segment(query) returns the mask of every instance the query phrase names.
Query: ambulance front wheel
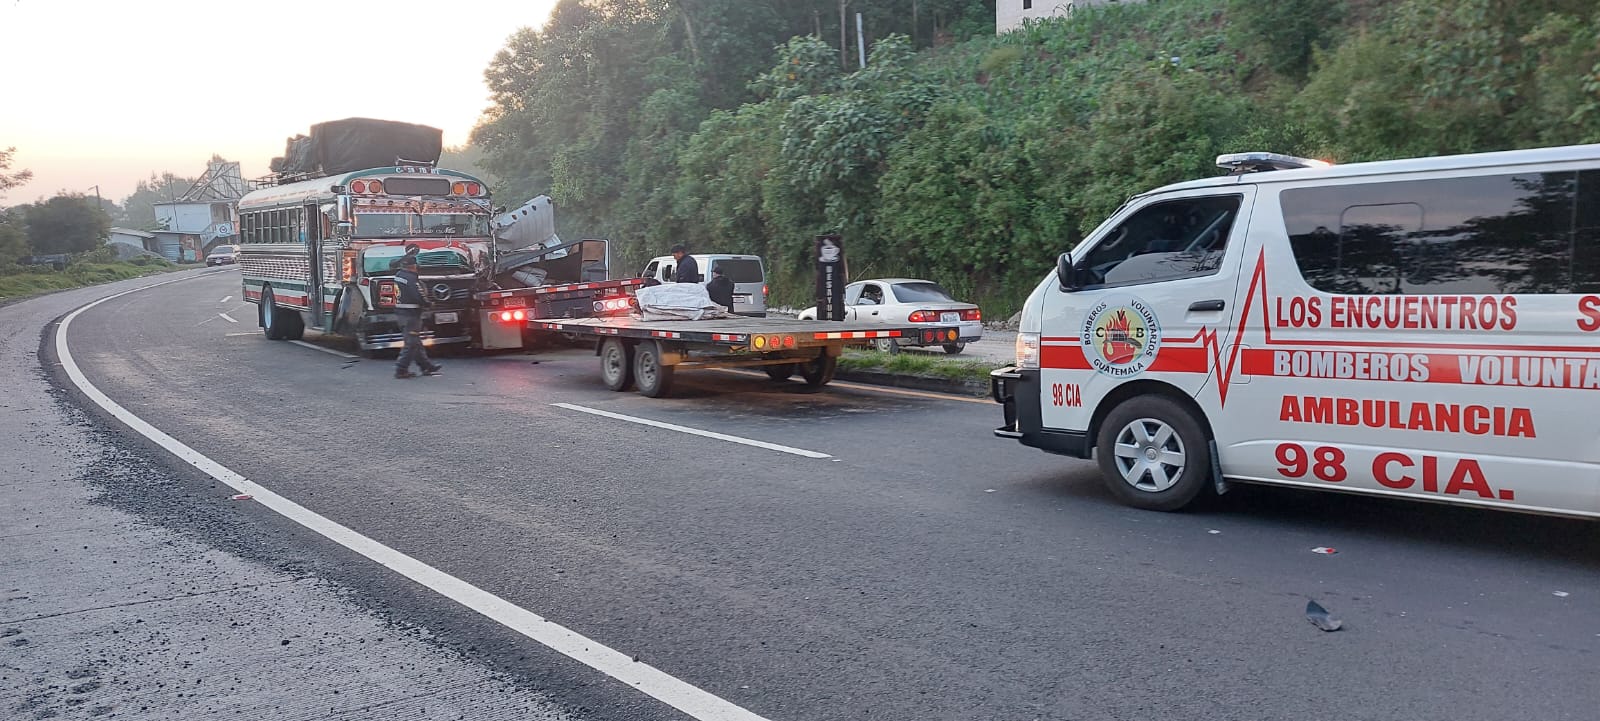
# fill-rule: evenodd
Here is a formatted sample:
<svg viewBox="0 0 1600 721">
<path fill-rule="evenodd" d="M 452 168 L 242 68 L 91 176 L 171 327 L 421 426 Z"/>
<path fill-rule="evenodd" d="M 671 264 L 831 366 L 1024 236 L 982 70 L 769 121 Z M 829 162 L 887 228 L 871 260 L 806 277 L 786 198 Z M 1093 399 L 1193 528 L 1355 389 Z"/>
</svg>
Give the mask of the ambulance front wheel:
<svg viewBox="0 0 1600 721">
<path fill-rule="evenodd" d="M 1109 489 L 1123 503 L 1148 510 L 1171 511 L 1180 509 L 1192 502 L 1206 486 L 1212 467 L 1208 440 L 1200 422 L 1191 411 L 1173 399 L 1157 395 L 1133 397 L 1114 408 L 1104 419 L 1098 433 L 1096 453 L 1102 474 Z"/>
</svg>

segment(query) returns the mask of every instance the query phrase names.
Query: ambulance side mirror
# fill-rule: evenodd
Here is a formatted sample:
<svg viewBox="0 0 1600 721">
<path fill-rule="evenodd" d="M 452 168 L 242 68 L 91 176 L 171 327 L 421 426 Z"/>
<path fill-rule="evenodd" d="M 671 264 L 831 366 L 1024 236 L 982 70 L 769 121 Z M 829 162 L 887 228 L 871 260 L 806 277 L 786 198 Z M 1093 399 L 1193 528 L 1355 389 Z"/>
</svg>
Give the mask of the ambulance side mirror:
<svg viewBox="0 0 1600 721">
<path fill-rule="evenodd" d="M 1070 253 L 1063 253 L 1059 256 L 1056 273 L 1060 288 L 1064 292 L 1074 292 L 1080 288 L 1077 279 L 1077 273 Z"/>
</svg>

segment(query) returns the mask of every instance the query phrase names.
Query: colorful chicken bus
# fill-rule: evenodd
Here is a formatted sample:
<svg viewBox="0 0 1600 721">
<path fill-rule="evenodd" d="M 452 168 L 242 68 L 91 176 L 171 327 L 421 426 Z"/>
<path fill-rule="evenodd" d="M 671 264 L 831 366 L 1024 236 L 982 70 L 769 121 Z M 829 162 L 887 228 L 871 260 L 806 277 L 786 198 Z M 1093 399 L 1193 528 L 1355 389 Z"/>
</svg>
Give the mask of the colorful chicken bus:
<svg viewBox="0 0 1600 721">
<path fill-rule="evenodd" d="M 467 174 L 419 163 L 367 169 L 262 188 L 246 195 L 239 203 L 241 238 L 239 257 L 245 299 L 258 305 L 258 323 L 270 340 L 298 340 L 306 328 L 353 339 L 365 355 L 402 346 L 402 332 L 393 311 L 397 296 L 393 264 L 411 246 L 417 248 L 420 273 L 433 305 L 425 314 L 423 343 L 427 345 L 473 344 L 479 333 L 473 294 L 491 287 L 495 258 L 490 193 L 486 183 Z"/>
</svg>

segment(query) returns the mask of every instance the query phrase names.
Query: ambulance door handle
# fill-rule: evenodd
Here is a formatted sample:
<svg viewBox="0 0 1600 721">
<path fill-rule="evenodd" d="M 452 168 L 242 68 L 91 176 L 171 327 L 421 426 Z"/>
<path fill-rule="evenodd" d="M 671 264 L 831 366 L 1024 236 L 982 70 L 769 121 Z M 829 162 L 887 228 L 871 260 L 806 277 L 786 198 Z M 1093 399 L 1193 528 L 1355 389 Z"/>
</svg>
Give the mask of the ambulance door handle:
<svg viewBox="0 0 1600 721">
<path fill-rule="evenodd" d="M 1199 301 L 1191 304 L 1188 309 L 1192 312 L 1220 311 L 1225 308 L 1225 302 L 1219 298 L 1213 300 Z"/>
</svg>

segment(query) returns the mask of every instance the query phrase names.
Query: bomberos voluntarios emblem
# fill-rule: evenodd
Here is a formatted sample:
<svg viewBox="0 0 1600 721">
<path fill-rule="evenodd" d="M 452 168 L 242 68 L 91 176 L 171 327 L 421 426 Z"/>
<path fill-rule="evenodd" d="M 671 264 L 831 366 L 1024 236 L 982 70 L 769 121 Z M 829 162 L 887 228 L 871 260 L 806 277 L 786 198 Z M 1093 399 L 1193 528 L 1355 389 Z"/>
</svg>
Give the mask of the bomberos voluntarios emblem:
<svg viewBox="0 0 1600 721">
<path fill-rule="evenodd" d="M 1085 357 L 1096 371 L 1118 378 L 1135 376 L 1148 369 L 1157 356 L 1162 338 L 1159 322 L 1153 308 L 1141 299 L 1131 296 L 1107 297 L 1097 303 L 1086 313 L 1080 339 Z"/>
</svg>

